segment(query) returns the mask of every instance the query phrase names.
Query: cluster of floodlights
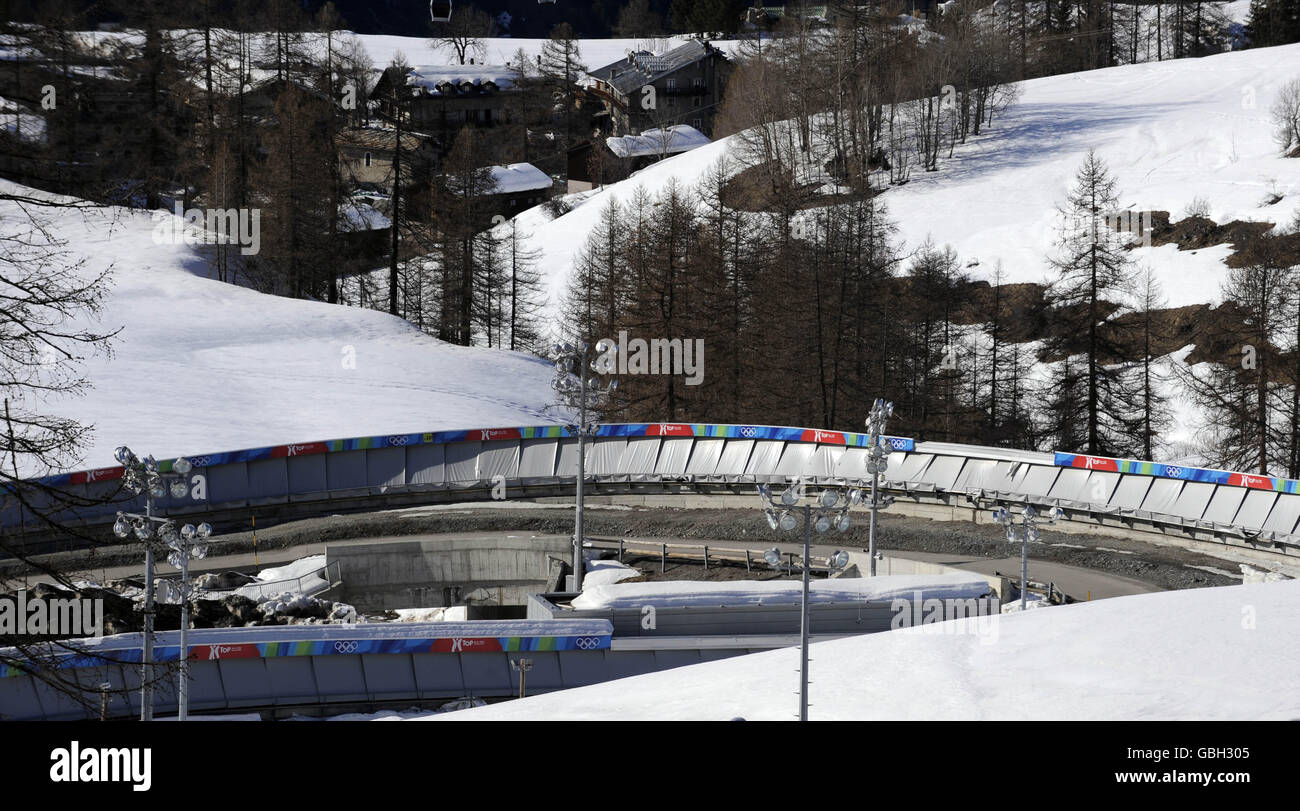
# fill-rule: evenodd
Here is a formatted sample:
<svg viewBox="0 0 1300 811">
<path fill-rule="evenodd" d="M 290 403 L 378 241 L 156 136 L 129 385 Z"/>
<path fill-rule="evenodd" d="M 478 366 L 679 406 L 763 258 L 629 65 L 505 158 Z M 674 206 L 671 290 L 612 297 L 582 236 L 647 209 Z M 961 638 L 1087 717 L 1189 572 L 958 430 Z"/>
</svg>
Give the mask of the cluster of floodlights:
<svg viewBox="0 0 1300 811">
<path fill-rule="evenodd" d="M 1039 540 L 1040 534 L 1036 524 L 1043 516 L 1031 505 L 1025 504 L 1019 516 L 1019 526 L 1017 526 L 1017 516 L 1004 506 L 993 510 L 992 517 L 995 522 L 1006 527 L 1006 534 L 1009 542 L 1021 544 L 1021 564 L 1020 593 L 1021 611 L 1027 608 L 1028 568 L 1028 543 L 1035 543 Z M 1063 510 L 1058 506 L 1051 509 L 1044 518 L 1048 523 L 1055 524 L 1065 516 Z"/>
<path fill-rule="evenodd" d="M 890 451 L 886 449 L 880 439 L 886 433 L 888 419 L 893 416 L 893 403 L 882 399 L 876 399 L 866 421 L 866 426 L 868 430 L 868 444 L 869 448 L 866 467 L 868 474 L 875 476 L 885 473 L 888 467 L 887 458 Z"/>
<path fill-rule="evenodd" d="M 1038 520 L 1042 517 L 1032 505 L 1026 505 L 1020 514 L 1021 526 L 1016 527 L 1016 516 L 1006 507 L 1000 507 L 991 512 L 994 522 L 1006 527 L 1007 540 L 1013 542 L 1022 540 L 1032 543 L 1039 541 L 1040 534 L 1036 525 Z M 1061 507 L 1053 507 L 1046 515 L 1047 522 L 1053 524 L 1065 517 Z"/>
<path fill-rule="evenodd" d="M 598 377 L 588 377 L 587 373 L 605 374 L 609 371 L 601 366 L 599 358 L 616 349 L 615 345 L 604 338 L 595 345 L 596 358 L 590 358 L 589 346 L 585 342 L 556 344 L 551 349 L 550 358 L 555 362 L 555 375 L 551 385 L 559 396 L 562 405 L 584 412 L 589 409 L 594 409 L 617 388 L 617 380 L 611 380 L 603 388 Z"/>
<path fill-rule="evenodd" d="M 847 510 L 865 502 L 862 489 L 852 488 L 845 493 L 829 488 L 821 491 L 816 500 L 815 515 L 812 520 L 812 528 L 819 533 L 825 533 L 833 528 L 842 533 L 847 531 L 851 521 Z M 798 520 L 792 511 L 804 496 L 804 483 L 798 483 L 788 487 L 777 497 L 773 497 L 768 485 L 759 485 L 758 490 L 766 505 L 765 511 L 770 529 L 792 532 L 799 526 Z"/>
<path fill-rule="evenodd" d="M 835 570 L 839 570 L 847 567 L 850 559 L 848 553 L 843 550 L 838 550 L 829 556 L 826 561 L 828 568 Z M 764 559 L 768 564 L 774 568 L 780 568 L 782 561 L 782 553 L 778 547 L 773 547 L 764 553 Z"/>
<path fill-rule="evenodd" d="M 118 512 L 112 531 L 117 537 L 125 539 L 132 535 L 141 541 L 147 542 L 156 538 L 166 544 L 170 550 L 167 561 L 175 568 L 181 569 L 186 557 L 205 558 L 208 552 L 207 546 L 197 542 L 208 539 L 212 534 L 212 528 L 207 522 L 198 525 L 186 524 L 178 530 L 171 519 L 152 515 L 152 499 L 165 497 L 168 493 L 174 498 L 184 498 L 189 492 L 189 485 L 185 477 L 192 469 L 192 464 L 183 457 L 174 461 L 171 473 L 163 473 L 153 455 L 140 459 L 128 448 L 124 446 L 116 449 L 115 457 L 125 468 L 123 480 L 125 488 L 136 494 L 147 494 L 150 505 L 145 514 Z"/>
</svg>

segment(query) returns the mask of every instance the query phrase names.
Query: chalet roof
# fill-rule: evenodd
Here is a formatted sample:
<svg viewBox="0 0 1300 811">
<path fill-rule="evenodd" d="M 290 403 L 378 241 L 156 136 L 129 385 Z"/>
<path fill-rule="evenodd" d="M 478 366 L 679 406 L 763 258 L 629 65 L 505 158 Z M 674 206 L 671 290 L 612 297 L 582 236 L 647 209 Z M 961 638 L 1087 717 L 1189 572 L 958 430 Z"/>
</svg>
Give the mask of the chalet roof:
<svg viewBox="0 0 1300 811">
<path fill-rule="evenodd" d="M 406 85 L 429 95 L 460 95 L 468 93 L 489 92 L 511 89 L 515 83 L 516 73 L 511 67 L 495 65 L 414 66 L 406 77 Z"/>
<path fill-rule="evenodd" d="M 709 138 L 692 127 L 684 125 L 676 125 L 667 128 L 646 130 L 642 134 L 608 138 L 605 143 L 611 151 L 621 158 L 675 154 L 691 150 L 710 143 Z"/>
<path fill-rule="evenodd" d="M 394 151 L 396 143 L 396 131 L 392 129 L 383 129 L 370 127 L 349 129 L 339 132 L 336 138 L 338 145 L 376 150 Z M 404 131 L 401 142 L 403 150 L 413 151 L 418 149 L 426 142 L 421 137 Z"/>
<path fill-rule="evenodd" d="M 358 200 L 346 200 L 339 206 L 338 211 L 339 216 L 338 223 L 339 230 L 346 233 L 379 230 L 390 228 L 392 224 L 390 219 L 377 209 L 365 202 Z"/>
<path fill-rule="evenodd" d="M 748 10 L 754 16 L 765 16 L 769 18 L 800 17 L 823 20 L 827 19 L 829 13 L 827 5 L 796 6 L 788 9 L 786 4 L 767 6 L 756 6 Z"/>
<path fill-rule="evenodd" d="M 509 165 L 489 167 L 495 184 L 492 194 L 507 194 L 549 188 L 554 184 L 552 178 L 530 163 L 518 163 Z"/>
<path fill-rule="evenodd" d="M 336 101 L 331 98 L 327 93 L 321 90 L 308 81 L 300 77 L 283 78 L 273 75 L 259 81 L 255 81 L 247 92 L 247 95 L 260 95 L 273 96 L 287 86 L 292 85 L 301 91 L 324 101 L 337 105 Z"/>
<path fill-rule="evenodd" d="M 716 54 L 722 54 L 705 41 L 693 40 L 678 47 L 658 55 L 645 51 L 633 51 L 624 59 L 589 72 L 591 77 L 609 84 L 623 94 L 629 94 L 644 85 L 652 83 L 661 77 L 674 72 Z"/>
</svg>

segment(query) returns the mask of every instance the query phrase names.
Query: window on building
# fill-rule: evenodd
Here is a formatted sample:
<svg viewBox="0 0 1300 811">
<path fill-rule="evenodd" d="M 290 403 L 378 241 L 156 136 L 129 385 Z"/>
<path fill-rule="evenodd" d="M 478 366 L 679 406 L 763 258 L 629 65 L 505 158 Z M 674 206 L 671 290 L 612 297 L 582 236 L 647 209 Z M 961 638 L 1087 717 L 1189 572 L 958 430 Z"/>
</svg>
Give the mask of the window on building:
<svg viewBox="0 0 1300 811">
<path fill-rule="evenodd" d="M 692 126 L 696 129 L 702 131 L 702 120 L 698 118 L 692 119 Z"/>
<path fill-rule="evenodd" d="M 364 155 L 364 167 L 372 167 L 372 153 L 367 151 Z"/>
<path fill-rule="evenodd" d="M 692 86 L 698 88 L 704 86 L 704 79 L 701 77 L 694 77 L 692 80 Z"/>
<path fill-rule="evenodd" d="M 672 90 L 676 89 L 676 78 L 667 78 L 666 81 L 666 87 L 668 90 Z"/>
</svg>

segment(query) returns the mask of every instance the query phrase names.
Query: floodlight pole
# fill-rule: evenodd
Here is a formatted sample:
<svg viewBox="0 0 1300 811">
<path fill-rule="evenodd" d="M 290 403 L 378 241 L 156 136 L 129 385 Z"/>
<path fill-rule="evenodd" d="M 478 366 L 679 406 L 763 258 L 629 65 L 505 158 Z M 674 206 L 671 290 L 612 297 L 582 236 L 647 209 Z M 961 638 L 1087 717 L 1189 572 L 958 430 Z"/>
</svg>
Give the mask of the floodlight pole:
<svg viewBox="0 0 1300 811">
<path fill-rule="evenodd" d="M 1021 541 L 1021 563 L 1020 590 L 1021 612 L 1027 611 L 1027 582 L 1028 560 L 1027 554 L 1028 542 L 1028 534 L 1023 526 L 1020 531 Z"/>
<path fill-rule="evenodd" d="M 178 720 L 182 722 L 186 721 L 188 716 L 189 678 L 187 634 L 189 619 L 189 571 L 190 547 L 187 542 L 183 547 L 184 551 L 181 570 L 181 615 L 179 660 L 180 664 L 178 690 Z"/>
<path fill-rule="evenodd" d="M 1020 515 L 1020 525 L 1016 526 L 1016 519 L 1005 506 L 993 512 L 994 521 L 1005 526 L 1008 540 L 1013 542 L 1019 538 L 1021 545 L 1021 569 L 1020 596 L 1021 612 L 1027 611 L 1028 563 L 1028 542 L 1038 540 L 1038 532 L 1036 525 L 1040 517 L 1039 513 L 1031 504 L 1025 504 Z M 1046 517 L 1047 523 L 1055 524 L 1065 516 L 1059 505 L 1050 510 Z"/>
<path fill-rule="evenodd" d="M 589 424 L 590 414 L 616 387 L 617 381 L 610 381 L 607 387 L 602 389 L 595 378 L 588 379 L 586 375 L 589 370 L 603 375 L 613 372 L 602 363 L 598 368 L 596 361 L 608 353 L 615 351 L 615 345 L 607 339 L 603 339 L 594 347 L 599 357 L 593 361 L 587 344 L 556 344 L 550 354 L 556 365 L 556 379 L 551 383 L 559 398 L 556 404 L 571 409 L 564 421 L 567 429 L 578 433 L 578 467 L 575 491 L 575 519 L 573 543 L 573 572 L 572 591 L 581 592 L 585 572 L 584 549 L 584 534 L 585 447 L 588 434 L 595 433 L 593 425 Z M 577 411 L 578 418 L 576 424 L 570 421 L 573 409 Z"/>
<path fill-rule="evenodd" d="M 808 720 L 808 697 L 809 683 L 808 678 L 810 615 L 810 575 L 811 537 L 812 522 L 810 505 L 802 505 L 804 521 L 804 536 L 802 578 L 800 679 L 800 699 L 799 718 L 801 722 Z"/>
<path fill-rule="evenodd" d="M 802 513 L 804 525 L 801 586 L 799 721 L 808 721 L 809 693 L 808 671 L 811 622 L 810 606 L 811 540 L 815 515 L 818 522 L 817 531 L 824 534 L 832 525 L 842 533 L 849 527 L 848 510 L 863 501 L 861 488 L 853 488 L 846 499 L 838 490 L 828 488 L 820 495 L 818 504 L 800 504 L 796 502 L 803 497 L 803 482 L 789 486 L 779 500 L 773 498 L 766 485 L 758 485 L 758 491 L 771 528 L 791 532 L 796 529 L 796 516 Z M 763 555 L 770 566 L 779 567 L 781 558 L 780 551 L 775 547 Z M 839 560 L 838 553 L 827 564 L 832 568 L 842 568 L 846 562 Z"/>
<path fill-rule="evenodd" d="M 179 688 L 179 717 L 184 721 L 187 714 L 188 683 L 187 648 L 188 603 L 188 560 L 190 553 L 201 557 L 207 555 L 206 546 L 198 547 L 190 543 L 196 535 L 201 541 L 211 536 L 211 526 L 204 522 L 197 529 L 187 524 L 183 533 L 184 544 L 178 539 L 173 522 L 165 517 L 155 517 L 155 491 L 164 496 L 169 489 L 173 498 L 182 498 L 189 492 L 185 477 L 193 466 L 183 457 L 173 460 L 171 472 L 163 473 L 151 455 L 142 461 L 125 446 L 120 446 L 114 455 L 123 466 L 126 487 L 133 492 L 144 494 L 145 510 L 143 515 L 119 511 L 113 529 L 116 536 L 125 539 L 131 534 L 133 523 L 135 534 L 145 545 L 145 577 L 144 622 L 141 663 L 141 721 L 152 721 L 154 716 L 153 697 L 155 606 L 155 571 L 154 542 L 162 540 L 175 552 L 184 551 L 184 561 L 176 564 L 174 556 L 168 560 L 182 570 L 181 681 Z M 165 482 L 173 480 L 169 488 Z"/>
<path fill-rule="evenodd" d="M 874 402 L 866 422 L 869 446 L 867 453 L 867 463 L 871 477 L 871 499 L 869 523 L 869 576 L 875 577 L 877 573 L 876 533 L 877 521 L 877 514 L 880 508 L 879 491 L 879 478 L 882 467 L 887 464 L 887 455 L 881 445 L 888 418 L 893 414 L 893 404 L 877 397 Z"/>
<path fill-rule="evenodd" d="M 580 403 L 578 439 L 578 473 L 576 485 L 576 509 L 573 557 L 573 591 L 579 594 L 582 590 L 585 568 L 583 549 L 584 533 L 584 490 L 585 468 L 585 441 L 587 430 L 587 392 L 585 372 L 585 352 L 581 368 L 584 373 L 579 374 L 580 388 Z"/>
<path fill-rule="evenodd" d="M 154 631 L 154 591 L 155 567 L 152 543 L 152 526 L 150 522 L 151 536 L 145 543 L 145 593 L 144 616 L 143 647 L 141 671 L 141 721 L 153 721 L 153 701 L 152 670 Z M 153 494 L 146 488 L 146 518 L 152 519 L 153 509 Z"/>
<path fill-rule="evenodd" d="M 871 496 L 872 500 L 869 518 L 869 576 L 874 578 L 877 574 L 876 531 L 877 515 L 879 504 L 878 484 L 879 472 L 873 472 L 872 477 Z"/>
</svg>

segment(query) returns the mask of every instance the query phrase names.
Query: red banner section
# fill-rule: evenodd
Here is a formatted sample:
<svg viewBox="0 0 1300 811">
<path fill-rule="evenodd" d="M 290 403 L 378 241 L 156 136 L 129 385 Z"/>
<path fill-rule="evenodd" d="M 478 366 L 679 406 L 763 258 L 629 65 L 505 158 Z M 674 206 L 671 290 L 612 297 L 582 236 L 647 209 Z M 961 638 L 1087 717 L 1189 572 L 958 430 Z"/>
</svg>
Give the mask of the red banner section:
<svg viewBox="0 0 1300 811">
<path fill-rule="evenodd" d="M 646 432 L 646 436 L 694 436 L 693 428 L 687 424 L 661 424 L 648 424 Z"/>
<path fill-rule="evenodd" d="M 1119 472 L 1118 460 L 1111 458 L 1078 455 L 1071 461 L 1071 466 L 1078 468 L 1083 468 L 1091 470 Z"/>
<path fill-rule="evenodd" d="M 69 479 L 69 484 L 84 484 L 92 482 L 107 481 L 120 479 L 124 476 L 125 470 L 123 467 L 112 467 L 72 473 Z"/>
<path fill-rule="evenodd" d="M 271 458 L 278 458 L 326 453 L 330 450 L 329 445 L 324 442 L 310 442 L 306 443 L 276 446 L 271 449 Z"/>
<path fill-rule="evenodd" d="M 499 640 L 495 638 L 472 638 L 455 637 L 451 638 L 436 639 L 430 649 L 431 652 L 441 652 L 445 653 L 456 652 L 499 652 L 503 650 Z"/>
<path fill-rule="evenodd" d="M 262 654 L 256 644 L 233 644 L 231 645 L 200 645 L 192 647 L 189 654 L 189 660 L 207 660 L 249 658 L 259 658 Z"/>
<path fill-rule="evenodd" d="M 845 445 L 846 441 L 845 435 L 841 432 L 807 429 L 802 431 L 801 441 L 806 442 Z"/>
<path fill-rule="evenodd" d="M 1239 473 L 1232 473 L 1229 477 L 1229 484 L 1239 486 L 1258 489 L 1273 490 L 1275 489 L 1274 481 L 1272 477 Z"/>
</svg>

